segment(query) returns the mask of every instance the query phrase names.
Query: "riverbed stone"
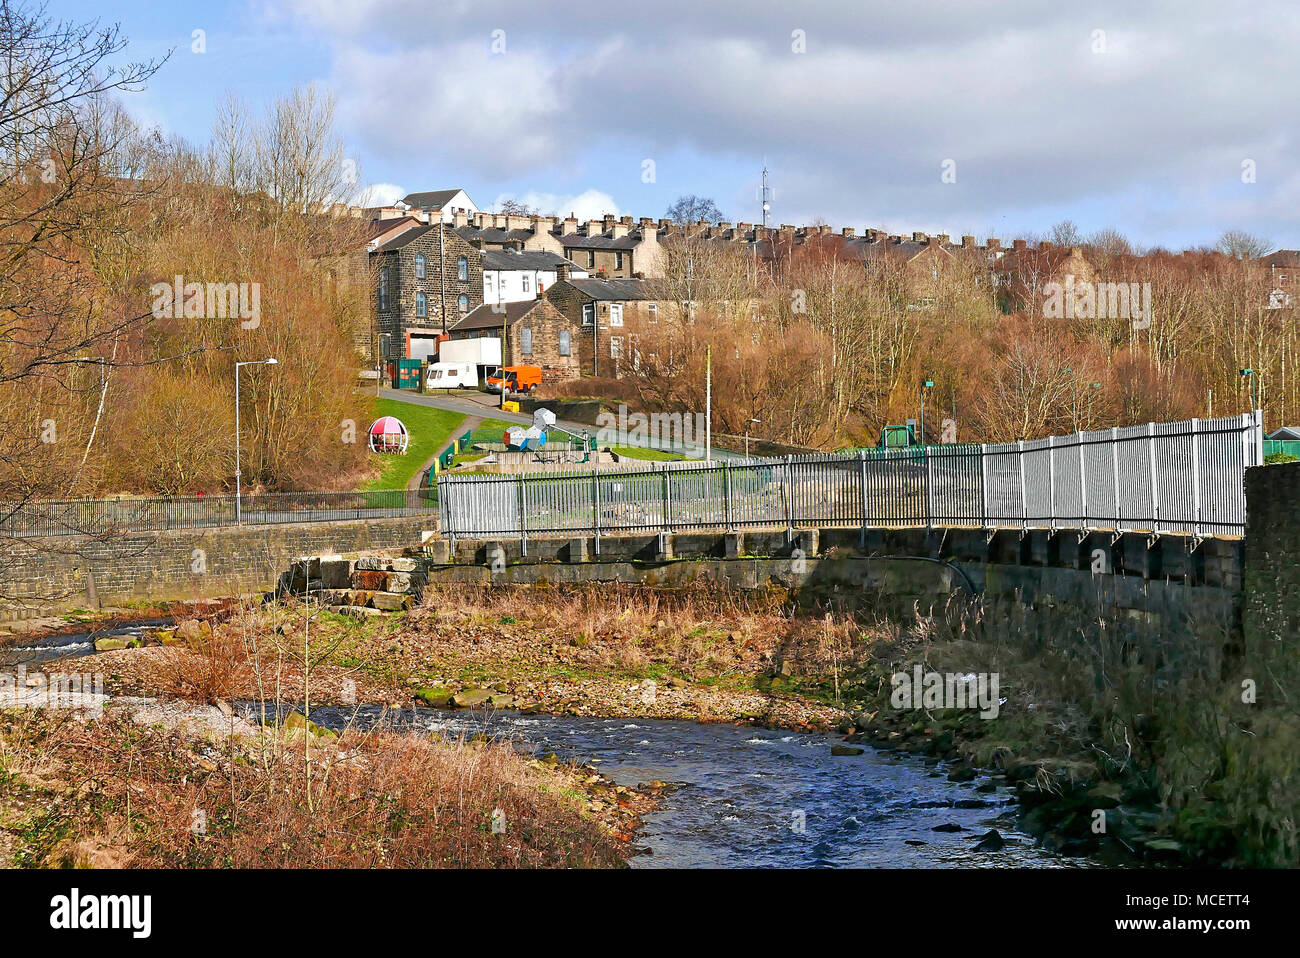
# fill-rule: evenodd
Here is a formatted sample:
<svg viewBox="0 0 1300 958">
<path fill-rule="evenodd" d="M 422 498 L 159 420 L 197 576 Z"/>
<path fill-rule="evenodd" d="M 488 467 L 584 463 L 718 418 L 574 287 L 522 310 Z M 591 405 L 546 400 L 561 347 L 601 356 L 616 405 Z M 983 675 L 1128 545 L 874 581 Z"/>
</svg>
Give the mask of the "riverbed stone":
<svg viewBox="0 0 1300 958">
<path fill-rule="evenodd" d="M 411 602 L 409 595 L 378 591 L 373 594 L 371 603 L 375 609 L 394 612 L 409 609 Z"/>
<path fill-rule="evenodd" d="M 127 640 L 119 638 L 101 638 L 95 640 L 94 646 L 97 652 L 120 650 L 127 648 Z"/>
<path fill-rule="evenodd" d="M 452 706 L 460 708 L 470 708 L 487 704 L 494 694 L 493 690 L 484 688 L 471 688 L 456 693 L 449 699 Z"/>
<path fill-rule="evenodd" d="M 353 564 L 352 560 L 344 559 L 340 557 L 333 557 L 326 559 L 322 559 L 320 565 L 320 577 L 323 588 L 327 590 L 346 589 L 350 586 Z"/>
<path fill-rule="evenodd" d="M 865 749 L 860 747 L 840 744 L 836 744 L 831 747 L 831 756 L 856 756 L 864 754 Z"/>
<path fill-rule="evenodd" d="M 997 851 L 1002 849 L 1005 845 L 1005 841 L 997 829 L 990 829 L 979 841 L 975 846 L 975 849 L 981 851 Z"/>
<path fill-rule="evenodd" d="M 387 583 L 387 573 L 377 570 L 367 570 L 358 568 L 351 576 L 351 583 L 353 588 L 371 591 L 384 591 Z"/>
</svg>

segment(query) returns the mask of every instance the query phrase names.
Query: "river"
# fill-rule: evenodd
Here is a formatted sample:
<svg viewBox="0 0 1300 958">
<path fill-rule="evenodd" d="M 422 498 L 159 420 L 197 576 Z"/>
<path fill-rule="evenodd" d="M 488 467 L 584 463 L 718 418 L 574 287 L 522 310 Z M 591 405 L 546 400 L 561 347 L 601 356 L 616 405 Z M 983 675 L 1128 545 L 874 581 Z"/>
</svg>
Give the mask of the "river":
<svg viewBox="0 0 1300 958">
<path fill-rule="evenodd" d="M 417 708 L 396 712 L 375 707 L 313 709 L 311 719 L 326 728 L 371 727 L 380 722 L 457 737 L 481 733 L 509 740 L 522 751 L 591 763 L 619 784 L 633 786 L 657 779 L 678 787 L 664 793 L 659 807 L 645 816 L 636 843 L 652 851 L 632 858 L 633 867 L 882 867 L 905 868 L 966 867 L 1078 867 L 1087 863 L 1048 852 L 1015 829 L 1015 803 L 1008 790 L 977 794 L 973 783 L 955 783 L 919 757 L 870 748 L 856 756 L 831 756 L 839 736 L 670 720 L 588 718 L 511 712 L 467 712 Z M 94 654 L 92 637 L 81 634 L 48 637 L 0 650 L 0 667 L 34 669 L 54 657 Z M 998 851 L 977 851 L 974 844 L 991 828 L 997 828 L 1008 844 Z M 98 631 L 93 636 L 132 636 L 159 623 L 132 623 Z"/>
</svg>

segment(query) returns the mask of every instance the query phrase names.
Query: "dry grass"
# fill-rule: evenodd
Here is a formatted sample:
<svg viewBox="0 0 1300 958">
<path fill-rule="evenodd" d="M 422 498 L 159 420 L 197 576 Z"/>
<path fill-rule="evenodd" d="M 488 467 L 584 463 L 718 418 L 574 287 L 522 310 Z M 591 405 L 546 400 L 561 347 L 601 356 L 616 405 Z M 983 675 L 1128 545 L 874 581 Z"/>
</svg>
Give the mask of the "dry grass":
<svg viewBox="0 0 1300 958">
<path fill-rule="evenodd" d="M 91 723 L 30 711 L 8 715 L 0 733 L 0 782 L 10 820 L 3 824 L 20 849 L 13 864 L 41 866 L 96 863 L 140 867 L 601 867 L 621 865 L 626 845 L 579 811 L 579 798 L 561 773 L 519 756 L 506 744 L 440 743 L 408 733 L 347 733 L 337 743 L 315 742 L 316 761 L 306 766 L 302 760 L 303 733 L 219 742 L 190 737 L 179 730 L 142 727 L 119 713 Z M 505 826 L 505 833 L 493 833 L 494 814 Z"/>
</svg>

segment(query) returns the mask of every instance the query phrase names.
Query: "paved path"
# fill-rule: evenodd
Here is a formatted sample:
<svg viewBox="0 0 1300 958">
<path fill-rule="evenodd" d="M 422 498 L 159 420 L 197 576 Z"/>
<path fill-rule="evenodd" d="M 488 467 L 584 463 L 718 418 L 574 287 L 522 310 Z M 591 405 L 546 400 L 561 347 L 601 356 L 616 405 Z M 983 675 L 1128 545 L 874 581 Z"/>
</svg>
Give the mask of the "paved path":
<svg viewBox="0 0 1300 958">
<path fill-rule="evenodd" d="M 455 429 L 453 434 L 420 468 L 407 484 L 407 490 L 415 490 L 420 488 L 421 481 L 426 473 L 437 459 L 467 430 L 477 429 L 483 421 L 483 417 L 472 415 L 467 416 Z"/>
<path fill-rule="evenodd" d="M 412 390 L 400 390 L 385 388 L 381 390 L 382 397 L 398 401 L 429 406 L 530 426 L 534 422 L 531 414 L 505 412 L 499 409 L 497 397 L 467 390 L 463 395 L 434 396 L 421 394 Z M 561 429 L 580 435 L 595 433 L 594 425 L 556 419 L 556 425 Z M 713 459 L 721 461 L 744 461 L 744 455 L 715 447 L 712 451 Z M 668 443 L 647 438 L 646 447 L 673 452 Z M 463 427 L 458 433 L 463 433 Z"/>
</svg>

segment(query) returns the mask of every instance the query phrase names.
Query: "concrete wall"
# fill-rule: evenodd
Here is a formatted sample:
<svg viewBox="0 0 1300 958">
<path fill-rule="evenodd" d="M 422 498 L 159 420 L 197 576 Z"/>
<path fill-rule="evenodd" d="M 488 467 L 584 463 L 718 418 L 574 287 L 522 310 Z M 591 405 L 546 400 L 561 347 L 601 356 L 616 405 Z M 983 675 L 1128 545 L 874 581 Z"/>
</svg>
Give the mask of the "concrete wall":
<svg viewBox="0 0 1300 958">
<path fill-rule="evenodd" d="M 74 537 L 10 541 L 0 562 L 0 622 L 32 617 L 66 609 L 116 605 L 143 599 L 160 600 L 222 596 L 270 588 L 293 556 L 412 548 L 419 546 L 424 529 L 436 529 L 436 514 L 425 517 L 279 524 L 131 534 L 103 541 L 82 537 Z"/>
</svg>

